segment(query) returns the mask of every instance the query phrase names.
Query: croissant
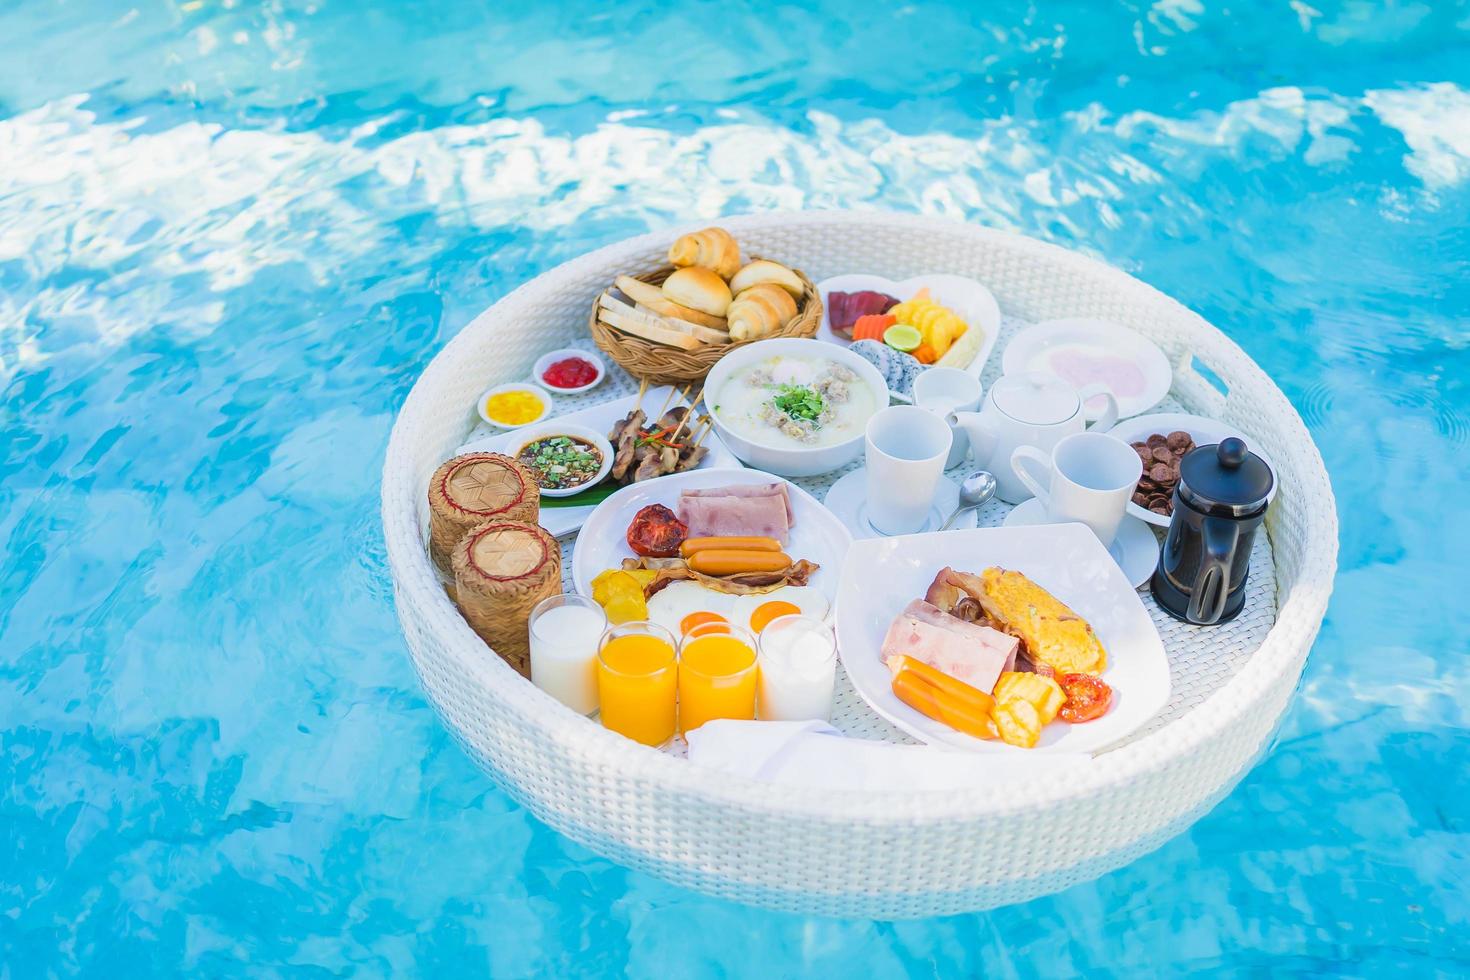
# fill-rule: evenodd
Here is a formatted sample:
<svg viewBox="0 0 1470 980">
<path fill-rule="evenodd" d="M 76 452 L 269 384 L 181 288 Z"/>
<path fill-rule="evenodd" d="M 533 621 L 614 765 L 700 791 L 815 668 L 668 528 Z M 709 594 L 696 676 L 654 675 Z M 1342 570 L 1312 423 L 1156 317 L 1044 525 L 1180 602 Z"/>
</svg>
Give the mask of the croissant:
<svg viewBox="0 0 1470 980">
<path fill-rule="evenodd" d="M 733 237 L 721 227 L 710 227 L 694 233 L 683 235 L 674 242 L 668 253 L 668 261 L 677 267 L 699 266 L 713 270 L 726 280 L 730 279 L 740 268 L 739 246 Z"/>
<path fill-rule="evenodd" d="M 799 277 L 788 268 L 770 260 L 755 260 L 739 270 L 730 281 L 731 290 L 737 294 L 755 285 L 763 283 L 771 283 L 782 287 L 796 299 L 800 299 L 804 291 L 804 287 Z"/>
<path fill-rule="evenodd" d="M 753 340 L 769 336 L 790 322 L 798 314 L 795 300 L 781 287 L 771 284 L 761 284 L 742 291 L 730 305 L 726 314 L 731 341 Z"/>
</svg>

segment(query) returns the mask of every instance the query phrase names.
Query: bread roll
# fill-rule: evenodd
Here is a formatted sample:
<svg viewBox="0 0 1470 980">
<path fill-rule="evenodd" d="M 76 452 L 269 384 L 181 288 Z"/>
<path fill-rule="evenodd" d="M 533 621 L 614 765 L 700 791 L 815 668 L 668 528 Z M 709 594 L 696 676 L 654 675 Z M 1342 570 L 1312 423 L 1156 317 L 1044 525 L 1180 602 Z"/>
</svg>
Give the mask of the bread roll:
<svg viewBox="0 0 1470 980">
<path fill-rule="evenodd" d="M 664 296 L 671 301 L 715 317 L 725 316 L 732 299 L 730 288 L 719 275 L 705 267 L 692 266 L 677 270 L 664 282 L 662 288 Z"/>
<path fill-rule="evenodd" d="M 726 314 L 731 341 L 753 340 L 769 336 L 792 320 L 798 314 L 795 300 L 781 287 L 770 284 L 762 284 L 745 289 L 730 305 Z"/>
<path fill-rule="evenodd" d="M 616 287 L 637 304 L 648 308 L 658 315 L 671 317 L 690 323 L 721 330 L 727 329 L 724 318 L 710 315 L 674 302 L 666 297 L 658 286 L 627 276 L 618 276 L 615 280 Z"/>
<path fill-rule="evenodd" d="M 680 329 L 660 317 L 642 312 L 616 299 L 605 292 L 599 298 L 599 320 L 604 324 L 620 331 L 652 342 L 690 351 L 698 349 L 704 342 L 685 329 Z"/>
<path fill-rule="evenodd" d="M 712 270 L 728 281 L 740 268 L 740 257 L 738 244 L 732 236 L 722 228 L 711 227 L 679 237 L 670 248 L 668 255 L 669 263 L 679 267 L 702 267 Z"/>
<path fill-rule="evenodd" d="M 736 295 L 753 286 L 761 284 L 771 284 L 779 286 L 788 292 L 794 299 L 799 300 L 804 292 L 804 287 L 799 277 L 787 267 L 769 260 L 756 260 L 746 265 L 738 271 L 730 281 L 731 290 Z"/>
</svg>

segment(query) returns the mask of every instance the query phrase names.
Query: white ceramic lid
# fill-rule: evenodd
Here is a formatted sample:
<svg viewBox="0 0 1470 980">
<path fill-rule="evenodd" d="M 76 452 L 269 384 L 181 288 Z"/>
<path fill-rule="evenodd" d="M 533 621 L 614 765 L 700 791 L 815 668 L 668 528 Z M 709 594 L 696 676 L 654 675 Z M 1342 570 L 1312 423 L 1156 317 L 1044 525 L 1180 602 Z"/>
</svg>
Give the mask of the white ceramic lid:
<svg viewBox="0 0 1470 980">
<path fill-rule="evenodd" d="M 1080 408 L 1080 400 L 1076 391 L 1064 380 L 1044 372 L 1025 372 L 1020 374 L 1003 376 L 992 388 L 991 396 L 997 407 L 1006 415 L 1020 422 L 1033 425 L 1051 425 L 1063 422 L 1077 414 Z"/>
</svg>

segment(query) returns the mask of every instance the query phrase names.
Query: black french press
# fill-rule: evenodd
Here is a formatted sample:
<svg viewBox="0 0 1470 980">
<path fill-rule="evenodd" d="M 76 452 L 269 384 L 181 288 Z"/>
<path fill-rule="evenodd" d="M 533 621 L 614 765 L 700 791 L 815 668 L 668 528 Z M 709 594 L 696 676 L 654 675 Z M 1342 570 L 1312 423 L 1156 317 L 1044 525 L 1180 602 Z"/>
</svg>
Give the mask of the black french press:
<svg viewBox="0 0 1470 980">
<path fill-rule="evenodd" d="M 1226 438 L 1217 445 L 1199 446 L 1180 460 L 1180 477 L 1173 499 L 1173 514 L 1150 587 L 1157 602 L 1170 615 L 1196 625 L 1216 625 L 1234 619 L 1244 606 L 1249 562 L 1256 531 L 1264 519 L 1274 481 L 1270 467 L 1239 438 Z"/>
</svg>

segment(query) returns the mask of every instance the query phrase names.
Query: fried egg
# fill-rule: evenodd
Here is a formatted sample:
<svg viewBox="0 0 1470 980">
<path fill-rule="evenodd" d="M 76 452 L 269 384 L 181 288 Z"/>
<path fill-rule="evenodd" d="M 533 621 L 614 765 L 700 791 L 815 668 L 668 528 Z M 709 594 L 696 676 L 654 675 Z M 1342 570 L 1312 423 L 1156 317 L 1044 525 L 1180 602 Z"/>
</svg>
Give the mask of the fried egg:
<svg viewBox="0 0 1470 980">
<path fill-rule="evenodd" d="M 829 606 L 828 601 L 820 590 L 809 586 L 784 586 L 767 593 L 735 597 L 729 621 L 749 631 L 752 636 L 757 636 L 774 619 L 787 615 L 802 615 L 825 620 Z"/>
<path fill-rule="evenodd" d="M 708 589 L 692 581 L 675 581 L 666 586 L 647 601 L 649 620 L 668 630 L 677 639 L 699 624 L 710 622 L 730 622 L 736 597 Z"/>
</svg>

